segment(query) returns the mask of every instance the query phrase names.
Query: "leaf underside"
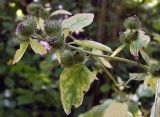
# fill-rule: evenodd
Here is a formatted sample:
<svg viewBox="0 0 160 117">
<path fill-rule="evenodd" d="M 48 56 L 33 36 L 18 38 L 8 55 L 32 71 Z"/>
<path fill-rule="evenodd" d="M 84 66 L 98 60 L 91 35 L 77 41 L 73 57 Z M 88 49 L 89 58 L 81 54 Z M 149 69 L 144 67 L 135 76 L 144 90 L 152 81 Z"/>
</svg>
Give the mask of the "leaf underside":
<svg viewBox="0 0 160 117">
<path fill-rule="evenodd" d="M 13 64 L 17 63 L 22 57 L 24 54 L 29 44 L 29 42 L 23 42 L 20 44 L 20 48 L 16 51 L 16 53 L 14 57 Z"/>
<path fill-rule="evenodd" d="M 47 51 L 44 46 L 41 45 L 38 41 L 34 39 L 30 39 L 30 43 L 31 47 L 35 53 L 42 55 L 46 54 L 47 52 Z"/>
</svg>

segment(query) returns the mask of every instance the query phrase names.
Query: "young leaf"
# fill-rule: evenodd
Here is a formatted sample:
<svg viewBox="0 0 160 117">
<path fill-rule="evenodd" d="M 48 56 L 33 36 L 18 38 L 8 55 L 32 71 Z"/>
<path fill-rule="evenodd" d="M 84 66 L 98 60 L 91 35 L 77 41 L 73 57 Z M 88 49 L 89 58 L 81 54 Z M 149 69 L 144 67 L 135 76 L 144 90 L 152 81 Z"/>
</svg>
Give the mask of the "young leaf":
<svg viewBox="0 0 160 117">
<path fill-rule="evenodd" d="M 148 64 L 150 59 L 147 53 L 142 49 L 140 49 L 140 52 L 144 60 L 145 60 Z"/>
<path fill-rule="evenodd" d="M 63 28 L 66 28 L 70 30 L 71 31 L 75 31 L 80 29 L 86 26 L 87 26 L 92 23 L 94 16 L 94 14 L 90 13 L 80 13 L 82 14 L 77 14 L 69 18 L 64 20 L 62 23 Z"/>
<path fill-rule="evenodd" d="M 105 58 L 99 57 L 97 58 L 102 62 L 104 66 L 108 68 L 112 68 L 112 67 L 111 63 Z M 103 52 L 104 51 L 93 49 L 92 52 L 100 55 L 104 55 Z"/>
<path fill-rule="evenodd" d="M 130 45 L 130 53 L 134 56 L 138 56 L 139 51 L 138 51 L 134 42 L 133 41 Z"/>
<path fill-rule="evenodd" d="M 37 21 L 37 28 L 40 30 L 44 31 L 44 20 L 42 18 L 38 18 L 40 19 Z"/>
<path fill-rule="evenodd" d="M 139 51 L 143 48 L 141 47 L 146 47 L 150 41 L 150 37 L 144 34 L 146 33 L 142 31 L 138 31 L 138 39 L 137 40 L 132 42 L 130 46 L 130 51 L 133 56 L 138 56 Z"/>
<path fill-rule="evenodd" d="M 53 13 L 51 13 L 50 17 L 53 16 L 62 14 L 63 15 L 72 15 L 72 13 L 66 10 L 58 10 L 54 11 Z"/>
<path fill-rule="evenodd" d="M 112 56 L 113 57 L 117 55 L 121 50 L 123 50 L 126 45 L 124 44 L 120 46 L 112 53 L 111 57 Z"/>
<path fill-rule="evenodd" d="M 69 34 L 69 30 L 68 29 L 64 29 L 64 38 L 66 38 Z"/>
<path fill-rule="evenodd" d="M 35 53 L 37 53 L 41 55 L 43 55 L 47 53 L 47 51 L 44 46 L 41 45 L 38 41 L 34 39 L 30 39 L 30 43 L 31 47 Z"/>
<path fill-rule="evenodd" d="M 24 54 L 29 44 L 29 42 L 24 42 L 20 44 L 20 48 L 16 51 L 16 53 L 14 57 L 13 64 L 17 63 L 22 57 Z"/>
<path fill-rule="evenodd" d="M 76 65 L 66 68 L 65 68 L 60 77 L 60 82 L 61 98 L 63 107 L 66 113 L 66 114 L 70 114 L 72 105 L 76 106 L 75 107 L 75 108 L 79 107 L 82 103 L 84 95 L 84 92 L 88 91 L 91 83 L 92 83 L 93 79 L 94 79 L 96 78 L 95 74 L 90 71 L 84 64 L 76 64 Z"/>
<path fill-rule="evenodd" d="M 60 50 L 58 48 L 56 51 L 56 56 L 59 63 L 60 64 L 61 63 L 60 54 Z"/>
<path fill-rule="evenodd" d="M 151 78 L 148 83 L 151 88 L 153 93 L 157 92 L 156 91 L 157 83 L 158 80 L 155 78 Z"/>
<path fill-rule="evenodd" d="M 112 52 L 111 48 L 107 46 L 97 42 L 89 40 L 74 40 L 73 43 L 84 47 L 92 48 L 101 50 L 109 52 Z"/>
<path fill-rule="evenodd" d="M 130 79 L 142 79 L 140 80 L 144 79 L 145 76 L 149 76 L 148 75 L 147 73 L 130 73 L 129 76 Z"/>
</svg>

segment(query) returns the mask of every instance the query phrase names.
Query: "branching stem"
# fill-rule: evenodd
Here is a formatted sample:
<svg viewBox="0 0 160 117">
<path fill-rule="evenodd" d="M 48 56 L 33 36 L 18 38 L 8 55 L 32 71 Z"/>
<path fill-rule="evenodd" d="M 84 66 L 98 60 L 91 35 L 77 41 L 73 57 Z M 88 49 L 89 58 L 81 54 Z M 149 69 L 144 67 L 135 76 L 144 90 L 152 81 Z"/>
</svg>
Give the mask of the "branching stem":
<svg viewBox="0 0 160 117">
<path fill-rule="evenodd" d="M 68 42 L 67 46 L 73 49 L 82 51 L 92 56 L 94 56 L 106 58 L 109 60 L 118 61 L 127 63 L 135 65 L 147 71 L 148 71 L 149 67 L 140 63 L 138 63 L 134 61 L 123 58 L 118 57 L 114 57 L 107 55 L 101 55 L 90 52 L 82 49 L 74 46 L 69 43 Z"/>
</svg>

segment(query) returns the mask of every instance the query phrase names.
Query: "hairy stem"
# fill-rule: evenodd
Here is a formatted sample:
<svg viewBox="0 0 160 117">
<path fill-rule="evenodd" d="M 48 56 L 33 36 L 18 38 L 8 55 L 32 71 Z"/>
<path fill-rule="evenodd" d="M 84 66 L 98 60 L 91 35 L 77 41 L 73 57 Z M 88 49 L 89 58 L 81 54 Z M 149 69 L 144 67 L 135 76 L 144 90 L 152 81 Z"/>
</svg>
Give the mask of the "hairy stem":
<svg viewBox="0 0 160 117">
<path fill-rule="evenodd" d="M 140 63 L 138 63 L 134 61 L 123 58 L 118 57 L 114 57 L 107 55 L 101 55 L 97 54 L 84 50 L 80 48 L 78 48 L 70 44 L 67 44 L 67 46 L 73 49 L 79 50 L 84 52 L 90 55 L 100 57 L 107 58 L 109 60 L 113 60 L 127 63 L 135 65 L 147 71 L 148 71 L 149 67 Z"/>
</svg>

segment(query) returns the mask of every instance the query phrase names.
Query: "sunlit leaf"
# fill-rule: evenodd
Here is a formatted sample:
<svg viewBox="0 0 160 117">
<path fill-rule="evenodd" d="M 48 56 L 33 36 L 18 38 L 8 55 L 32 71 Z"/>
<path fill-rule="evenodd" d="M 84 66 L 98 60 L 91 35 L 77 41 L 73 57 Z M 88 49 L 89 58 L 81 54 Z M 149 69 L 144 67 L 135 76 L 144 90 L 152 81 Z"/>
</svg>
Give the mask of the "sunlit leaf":
<svg viewBox="0 0 160 117">
<path fill-rule="evenodd" d="M 114 101 L 113 101 L 111 105 L 105 110 L 103 117 L 126 117 L 128 113 L 128 105 L 125 103 L 121 103 Z"/>
<path fill-rule="evenodd" d="M 97 42 L 90 40 L 74 40 L 74 42 L 72 43 L 85 47 L 92 48 L 101 50 L 109 52 L 112 52 L 111 48 L 107 46 Z"/>
<path fill-rule="evenodd" d="M 24 54 L 29 44 L 29 42 L 24 42 L 20 44 L 20 48 L 16 51 L 16 53 L 14 57 L 13 64 L 17 63 L 22 57 Z"/>
<path fill-rule="evenodd" d="M 60 50 L 57 49 L 56 52 L 56 56 L 59 63 L 61 63 L 60 54 Z"/>
<path fill-rule="evenodd" d="M 64 38 L 66 38 L 69 34 L 69 30 L 68 29 L 64 29 Z"/>
<path fill-rule="evenodd" d="M 130 73 L 129 76 L 130 79 L 137 79 L 142 80 L 147 76 L 149 75 L 146 73 Z"/>
<path fill-rule="evenodd" d="M 61 15 L 59 14 L 66 15 L 72 15 L 72 13 L 66 10 L 57 10 L 53 12 L 52 12 L 50 16 L 50 17 L 56 15 Z"/>
<path fill-rule="evenodd" d="M 42 55 L 46 54 L 47 52 L 47 51 L 44 46 L 41 45 L 38 41 L 34 39 L 30 39 L 30 43 L 31 47 L 35 53 Z"/>
<path fill-rule="evenodd" d="M 158 80 L 155 78 L 151 78 L 148 83 L 151 88 L 153 93 L 157 92 L 156 91 L 157 83 Z"/>
<path fill-rule="evenodd" d="M 144 84 L 144 89 L 146 89 L 148 87 L 149 83 L 149 82 L 152 77 L 151 75 L 147 75 L 144 80 L 143 86 Z"/>
<path fill-rule="evenodd" d="M 109 105 L 110 105 L 112 101 L 110 100 L 108 100 L 103 103 L 103 104 L 92 107 L 91 110 L 90 110 L 83 114 L 80 114 L 79 117 L 103 117 L 104 112 Z"/>
<path fill-rule="evenodd" d="M 92 23 L 94 16 L 94 14 L 90 13 L 80 13 L 82 14 L 77 14 L 69 18 L 64 20 L 62 23 L 63 28 L 66 28 L 70 30 L 71 31 L 75 31 L 80 29 L 86 26 L 87 26 Z"/>
<path fill-rule="evenodd" d="M 101 57 L 97 57 L 103 64 L 104 66 L 108 68 L 112 68 L 112 66 L 109 61 L 105 58 Z M 93 49 L 92 52 L 100 55 L 104 55 L 103 52 L 103 51 L 95 49 Z"/>
<path fill-rule="evenodd" d="M 88 91 L 90 86 L 90 85 L 95 78 L 96 80 L 96 78 L 95 74 L 90 71 L 85 65 L 81 64 L 77 64 L 71 67 L 65 68 L 60 77 L 60 82 L 61 98 L 63 107 L 66 113 L 66 114 L 70 114 L 72 105 L 76 107 L 75 108 L 79 107 L 82 103 L 84 95 L 84 92 Z"/>
<path fill-rule="evenodd" d="M 43 31 L 44 29 L 44 20 L 42 18 L 38 18 L 40 19 L 37 21 L 37 28 Z"/>
<path fill-rule="evenodd" d="M 136 91 L 136 92 L 139 98 L 140 96 L 140 98 L 143 97 L 153 97 L 154 95 L 154 94 L 151 89 L 150 87 L 146 87 L 145 90 L 143 84 L 139 85 L 139 86 Z"/>
<path fill-rule="evenodd" d="M 160 115 L 160 80 L 157 81 L 158 84 L 157 85 L 155 97 L 155 102 L 153 104 L 151 112 L 150 117 L 159 117 Z"/>
</svg>

